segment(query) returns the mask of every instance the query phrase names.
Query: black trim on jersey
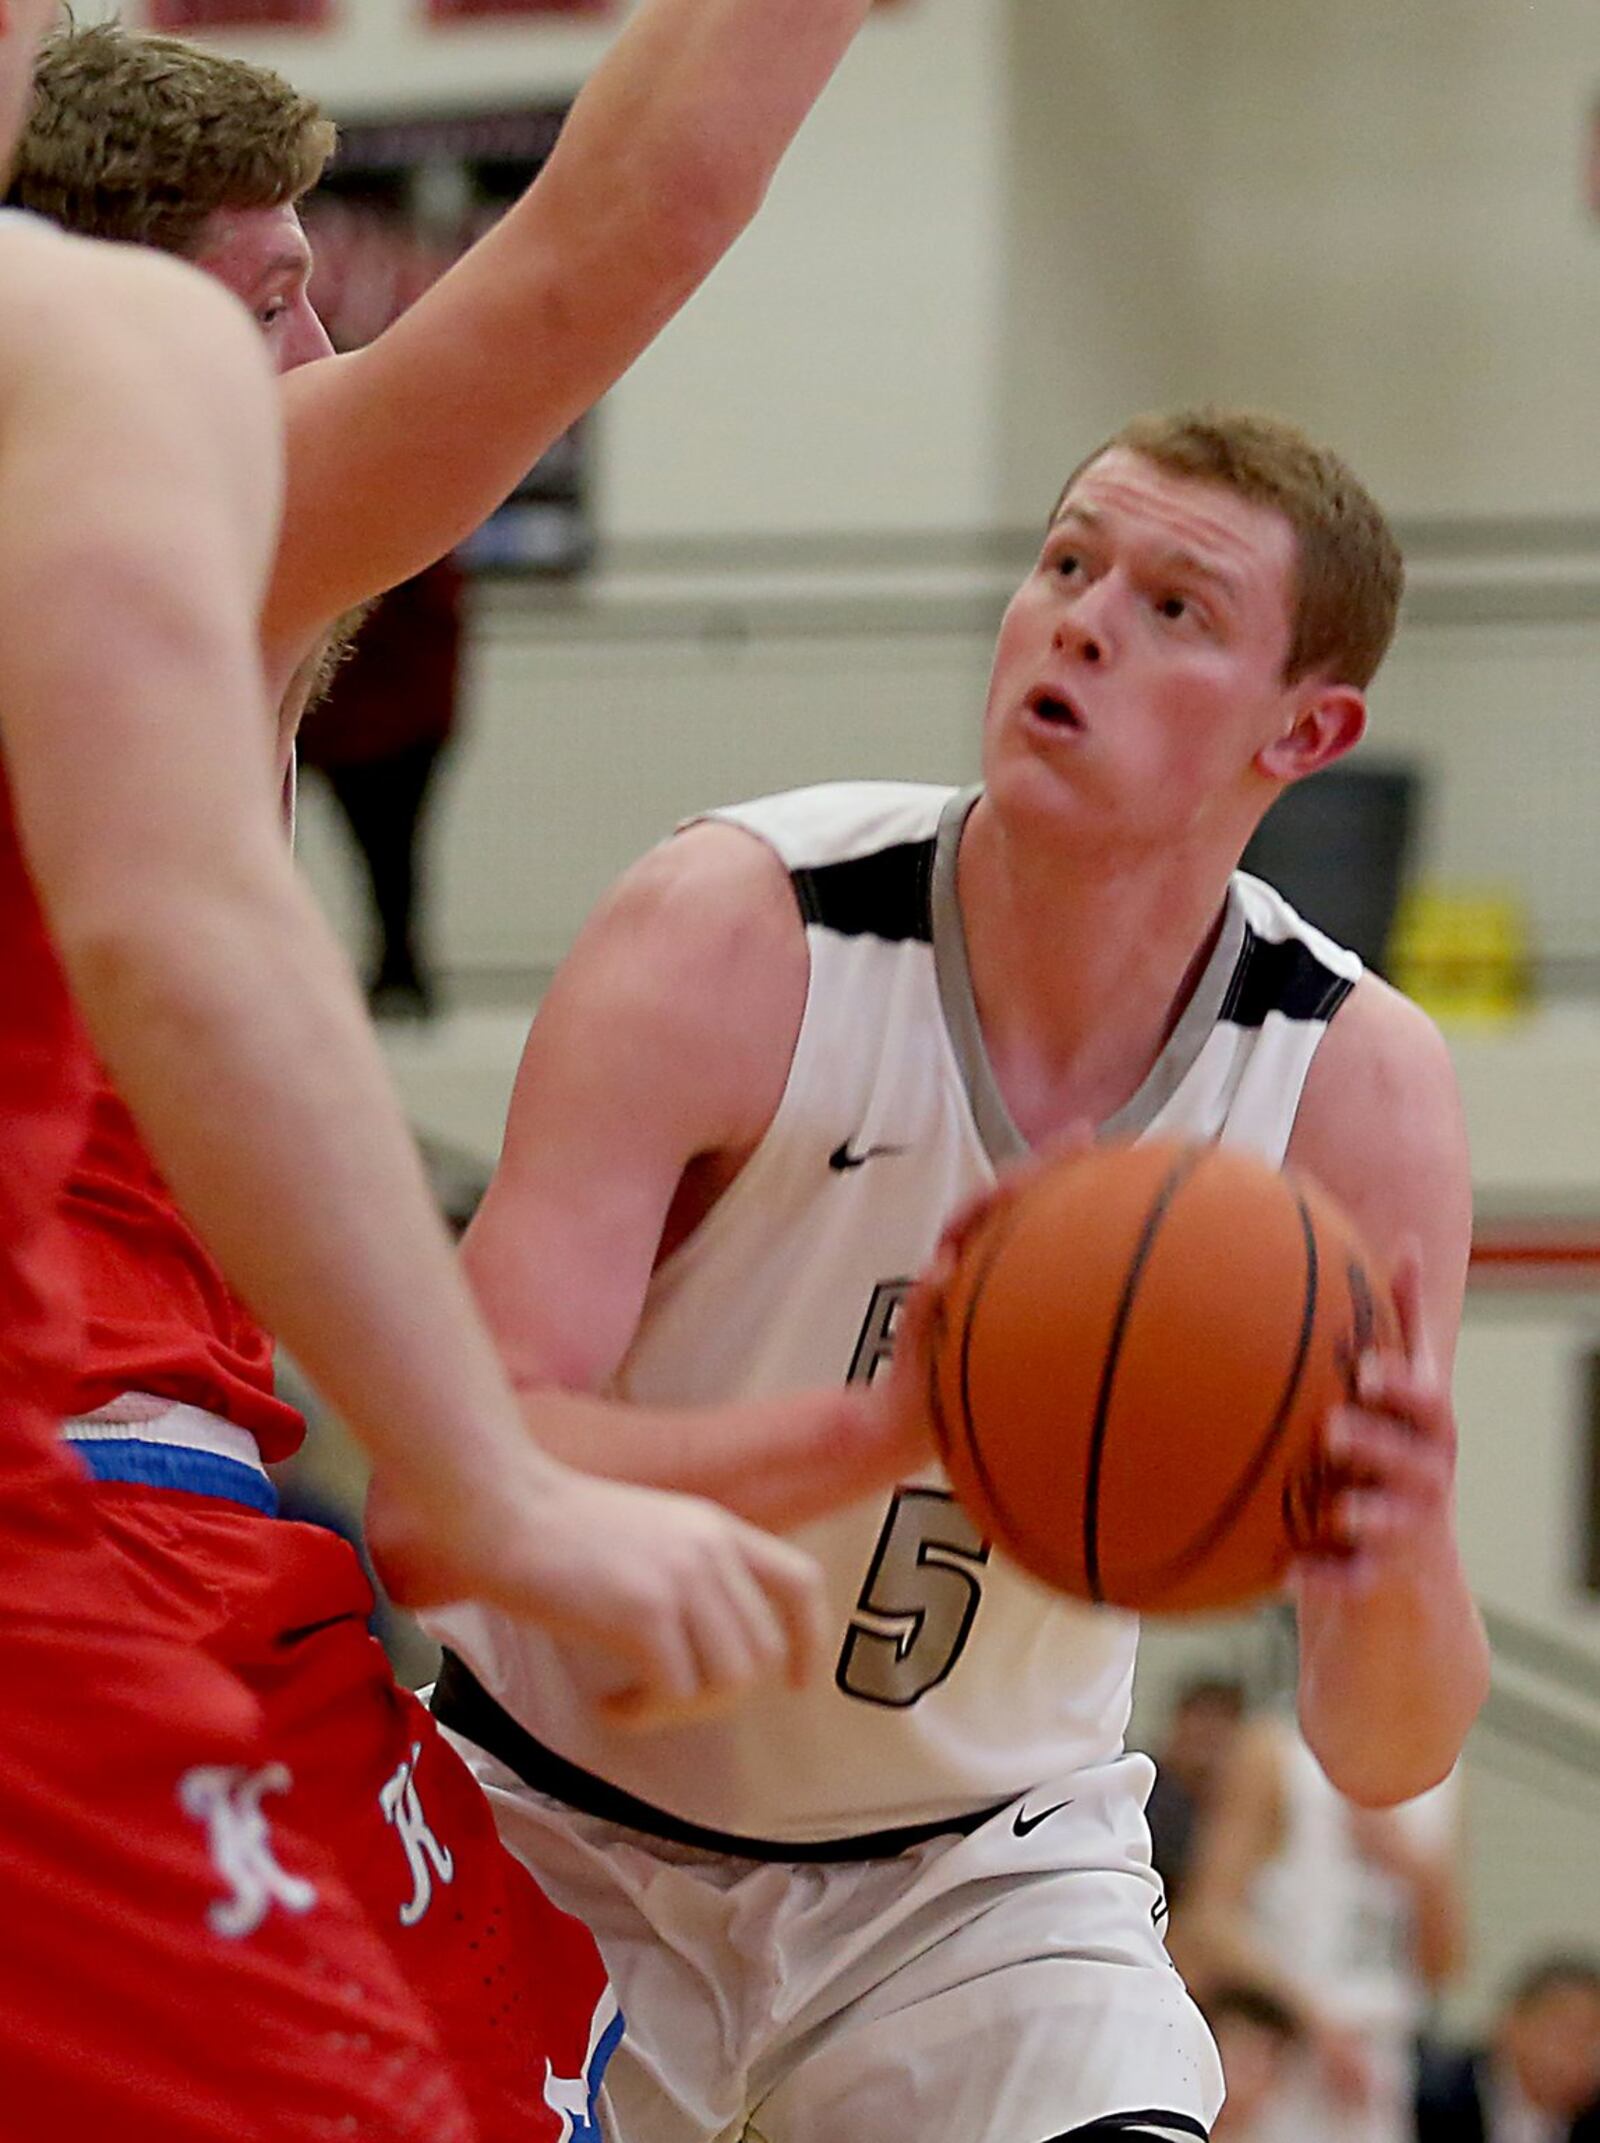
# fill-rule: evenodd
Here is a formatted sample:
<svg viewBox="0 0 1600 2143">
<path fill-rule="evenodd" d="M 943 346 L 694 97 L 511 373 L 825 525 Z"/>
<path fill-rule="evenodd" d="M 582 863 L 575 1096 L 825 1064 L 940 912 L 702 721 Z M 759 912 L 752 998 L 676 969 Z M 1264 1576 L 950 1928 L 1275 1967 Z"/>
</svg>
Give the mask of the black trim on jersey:
<svg viewBox="0 0 1600 2143">
<path fill-rule="evenodd" d="M 791 880 L 804 922 L 849 937 L 868 935 L 890 942 L 918 941 L 932 944 L 931 885 L 936 842 L 931 838 L 922 841 L 897 844 L 867 855 L 792 871 Z"/>
<path fill-rule="evenodd" d="M 1192 2137 L 1208 2143 L 1209 2130 L 1190 2115 L 1151 2109 L 1108 2116 L 1047 2139 L 1047 2143 L 1176 2143 L 1176 2139 Z"/>
<path fill-rule="evenodd" d="M 937 1821 L 818 1842 L 777 1841 L 725 1833 L 680 1819 L 583 1769 L 539 1742 L 494 1699 L 457 1655 L 447 1650 L 432 1694 L 431 1710 L 440 1723 L 493 1755 L 530 1787 L 579 1811 L 667 1841 L 718 1854 L 767 1862 L 806 1863 L 852 1862 L 892 1857 L 939 1836 L 970 1835 L 1011 1805 L 1010 1801 Z"/>
<path fill-rule="evenodd" d="M 1274 1011 L 1293 1020 L 1324 1021 L 1331 1019 L 1354 985 L 1322 962 L 1303 941 L 1293 938 L 1277 941 L 1261 938 L 1247 923 L 1241 951 L 1218 1015 L 1219 1019 L 1244 1028 L 1261 1029 L 1268 1014 Z"/>
</svg>

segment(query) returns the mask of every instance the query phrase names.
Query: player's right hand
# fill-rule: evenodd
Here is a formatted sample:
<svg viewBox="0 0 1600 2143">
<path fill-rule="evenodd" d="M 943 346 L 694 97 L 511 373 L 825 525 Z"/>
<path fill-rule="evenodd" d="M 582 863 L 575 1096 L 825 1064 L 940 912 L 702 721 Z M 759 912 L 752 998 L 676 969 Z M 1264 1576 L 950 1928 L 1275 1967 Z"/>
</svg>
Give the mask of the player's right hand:
<svg viewBox="0 0 1600 2143">
<path fill-rule="evenodd" d="M 593 1643 L 630 1670 L 601 1706 L 614 1723 L 643 1727 L 679 1723 L 723 1708 L 754 1683 L 780 1675 L 798 1687 L 814 1672 L 823 1645 L 821 1573 L 810 1556 L 707 1501 L 593 1477 L 533 1456 L 522 1474 L 452 1515 L 433 1500 L 424 1514 L 376 1481 L 366 1510 L 369 1546 L 394 1598 L 414 1607 L 472 1598 L 571 1640 Z"/>
</svg>

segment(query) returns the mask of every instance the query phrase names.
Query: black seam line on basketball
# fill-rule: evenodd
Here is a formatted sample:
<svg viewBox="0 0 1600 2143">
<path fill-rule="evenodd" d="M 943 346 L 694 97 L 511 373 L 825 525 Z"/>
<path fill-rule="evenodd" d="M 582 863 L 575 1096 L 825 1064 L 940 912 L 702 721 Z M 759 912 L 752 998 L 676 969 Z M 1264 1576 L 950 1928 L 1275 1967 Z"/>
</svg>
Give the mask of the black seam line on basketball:
<svg viewBox="0 0 1600 2143">
<path fill-rule="evenodd" d="M 1104 1360 L 1091 1431 L 1084 1490 L 1083 1532 L 1084 1568 L 1090 1598 L 1098 1604 L 1104 1601 L 1100 1570 L 1098 1498 L 1115 1379 L 1136 1294 L 1156 1237 L 1181 1186 L 1198 1165 L 1206 1149 L 1198 1148 L 1181 1156 L 1170 1171 L 1147 1216 L 1125 1277 Z"/>
<path fill-rule="evenodd" d="M 974 1423 L 971 1390 L 971 1355 L 975 1317 L 991 1272 L 1016 1226 L 1018 1215 L 1015 1203 L 992 1223 L 993 1239 L 970 1289 L 962 1332 L 960 1354 L 961 1423 L 966 1454 L 995 1514 L 1002 1520 L 1013 1537 L 1026 1538 L 1029 1530 L 1020 1525 L 1005 1499 L 998 1493 L 998 1486 L 985 1461 Z"/>
<path fill-rule="evenodd" d="M 1170 1584 L 1176 1582 L 1198 1565 L 1237 1522 L 1282 1440 L 1303 1379 L 1315 1325 L 1320 1279 L 1320 1268 L 1314 1224 L 1302 1195 L 1294 1193 L 1305 1245 L 1305 1292 L 1297 1347 L 1282 1396 L 1268 1430 L 1246 1472 L 1205 1532 L 1166 1564 L 1141 1577 L 1145 1584 Z"/>
</svg>

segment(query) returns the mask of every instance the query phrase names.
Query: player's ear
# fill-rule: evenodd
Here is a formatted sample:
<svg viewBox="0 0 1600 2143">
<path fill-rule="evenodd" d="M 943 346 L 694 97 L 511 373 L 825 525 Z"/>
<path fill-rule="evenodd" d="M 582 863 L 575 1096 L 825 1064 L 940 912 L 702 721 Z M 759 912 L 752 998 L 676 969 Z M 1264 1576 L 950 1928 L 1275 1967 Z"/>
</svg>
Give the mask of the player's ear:
<svg viewBox="0 0 1600 2143">
<path fill-rule="evenodd" d="M 1359 743 L 1366 726 L 1366 705 L 1363 693 L 1353 686 L 1311 681 L 1294 700 L 1290 719 L 1278 736 L 1255 756 L 1257 770 L 1277 782 L 1297 781 L 1332 764 Z"/>
</svg>

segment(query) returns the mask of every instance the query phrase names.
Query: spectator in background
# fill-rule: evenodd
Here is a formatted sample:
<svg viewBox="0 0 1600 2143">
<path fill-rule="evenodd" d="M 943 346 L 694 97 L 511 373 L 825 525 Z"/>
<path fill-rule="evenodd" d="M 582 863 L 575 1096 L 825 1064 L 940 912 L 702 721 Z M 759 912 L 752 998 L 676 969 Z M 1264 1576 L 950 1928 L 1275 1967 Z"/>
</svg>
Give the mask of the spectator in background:
<svg viewBox="0 0 1600 2143">
<path fill-rule="evenodd" d="M 1600 1960 L 1586 1956 L 1556 1955 L 1539 1960 L 1518 1979 L 1503 2005 L 1488 2048 L 1475 2051 L 1430 2051 L 1424 2058 L 1417 2099 L 1416 2143 L 1600 2143 Z"/>
<path fill-rule="evenodd" d="M 1227 2094 L 1224 2107 L 1213 2125 L 1211 2143 L 1262 2143 L 1299 2062 L 1303 2038 L 1294 2015 L 1285 2005 L 1263 1989 L 1241 1983 L 1217 1986 L 1202 2007 L 1219 2050 Z"/>
<path fill-rule="evenodd" d="M 325 774 L 360 851 L 371 892 L 378 941 L 367 975 L 368 1001 L 375 1016 L 427 1018 L 435 1007 L 435 988 L 419 914 L 424 884 L 420 854 L 421 828 L 436 769 L 454 727 L 461 632 L 461 571 L 448 557 L 388 593 L 361 626 L 325 697 L 305 718 L 298 736 L 299 761 Z"/>
<path fill-rule="evenodd" d="M 448 555 L 382 597 L 357 628 L 355 612 L 339 634 L 343 650 L 326 667 L 327 690 L 313 699 L 298 732 L 297 761 L 324 774 L 356 843 L 369 887 L 375 942 L 365 977 L 369 1007 L 377 1018 L 428 1018 L 437 994 L 421 919 L 426 901 L 422 835 L 437 766 L 456 726 L 463 575 Z M 350 352 L 372 342 L 425 293 L 494 218 L 475 209 L 459 230 L 430 229 L 408 203 L 351 203 L 322 195 L 306 213 L 317 256 L 309 296 L 336 350 Z"/>
<path fill-rule="evenodd" d="M 1179 1685 L 1169 1717 L 1165 1742 L 1156 1753 L 1157 1777 L 1146 1809 L 1153 1864 L 1163 1882 L 1169 1905 L 1176 1905 L 1182 1894 L 1198 1818 L 1209 1804 L 1244 1711 L 1243 1685 L 1235 1679 L 1209 1674 L 1193 1676 Z"/>
<path fill-rule="evenodd" d="M 1456 1796 L 1453 1778 L 1415 1800 L 1390 1809 L 1360 1809 L 1336 1792 L 1290 1720 L 1268 1715 L 1242 1725 L 1194 1844 L 1177 1956 L 1200 2000 L 1225 1981 L 1256 1984 L 1290 2010 L 1312 2057 L 1273 2114 L 1270 2143 L 1412 2143 L 1416 2039 L 1433 1996 L 1460 1968 L 1464 1946 L 1464 1913 L 1457 1871 Z"/>
</svg>

